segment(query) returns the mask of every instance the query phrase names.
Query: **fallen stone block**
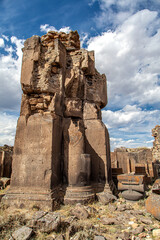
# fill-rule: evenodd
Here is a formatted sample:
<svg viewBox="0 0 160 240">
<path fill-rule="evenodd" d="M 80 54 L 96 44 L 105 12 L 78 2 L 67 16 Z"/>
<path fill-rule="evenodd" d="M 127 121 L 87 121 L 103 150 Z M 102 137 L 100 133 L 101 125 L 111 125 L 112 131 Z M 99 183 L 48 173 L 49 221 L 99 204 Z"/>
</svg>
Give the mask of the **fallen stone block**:
<svg viewBox="0 0 160 240">
<path fill-rule="evenodd" d="M 71 214 L 75 216 L 79 219 L 85 219 L 89 218 L 89 214 L 87 210 L 81 205 L 78 204 L 78 207 L 76 204 L 76 206 L 72 211 L 71 209 Z"/>
<path fill-rule="evenodd" d="M 46 213 L 42 211 L 40 211 L 40 212 L 36 214 L 30 222 L 29 225 L 30 226 L 34 228 L 38 229 L 42 232 L 47 233 L 51 233 L 49 232 L 55 231 L 57 232 L 61 223 L 61 218 L 59 214 L 56 214 L 52 212 Z"/>
<path fill-rule="evenodd" d="M 140 226 L 132 230 L 132 234 L 136 235 L 142 233 L 144 230 L 144 226 Z"/>
<path fill-rule="evenodd" d="M 24 226 L 18 229 L 12 233 L 12 238 L 15 240 L 29 240 L 31 237 L 33 233 L 33 230 L 31 228 Z"/>
<path fill-rule="evenodd" d="M 117 197 L 112 194 L 105 192 L 100 193 L 96 194 L 97 197 L 99 202 L 100 202 L 105 205 L 107 205 L 109 203 L 117 200 Z"/>
<path fill-rule="evenodd" d="M 135 201 L 137 201 L 143 198 L 143 194 L 139 192 L 130 190 L 127 190 L 122 192 L 122 197 L 128 200 Z"/>
<path fill-rule="evenodd" d="M 151 213 L 156 219 L 160 220 L 160 195 L 153 193 L 147 198 L 146 203 L 146 208 L 147 212 Z"/>
</svg>

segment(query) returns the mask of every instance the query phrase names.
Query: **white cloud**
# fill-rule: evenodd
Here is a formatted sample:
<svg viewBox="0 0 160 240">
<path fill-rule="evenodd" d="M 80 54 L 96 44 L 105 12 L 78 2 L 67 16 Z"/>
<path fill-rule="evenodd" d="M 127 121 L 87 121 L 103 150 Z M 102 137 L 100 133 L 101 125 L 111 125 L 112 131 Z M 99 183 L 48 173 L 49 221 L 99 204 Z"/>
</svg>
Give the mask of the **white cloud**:
<svg viewBox="0 0 160 240">
<path fill-rule="evenodd" d="M 160 22 L 157 16 L 157 12 L 153 12 L 148 10 L 142 10 L 133 15 L 114 31 L 108 31 L 103 33 L 103 34 L 90 39 L 88 43 L 88 50 L 95 50 L 96 65 L 97 69 L 106 74 L 108 81 L 108 92 L 109 106 L 120 107 L 137 102 L 141 105 L 146 104 L 156 104 L 160 102 L 160 96 L 159 92 L 160 90 L 159 81 L 160 81 L 158 76 L 160 73 L 159 67 L 160 57 L 160 46 L 159 42 L 160 36 L 160 28 L 156 28 Z"/>
<path fill-rule="evenodd" d="M 148 1 L 144 0 L 136 0 L 132 1 L 128 0 L 92 0 L 92 4 L 93 3 L 97 1 L 99 4 L 101 10 L 100 14 L 96 16 L 95 20 L 95 24 L 99 27 L 102 28 L 102 27 L 107 29 L 107 22 L 109 26 L 111 24 L 113 28 L 116 27 L 121 24 L 131 16 L 135 14 L 138 10 L 139 9 L 145 9 L 154 10 L 152 9 L 159 11 L 160 3 L 158 0 L 152 0 L 150 4 L 148 4 Z"/>
<path fill-rule="evenodd" d="M 103 110 L 102 112 L 103 122 L 105 123 L 109 130 L 111 139 L 111 146 L 112 152 L 114 148 L 123 146 L 128 147 L 137 147 L 139 146 L 144 147 L 144 146 L 148 147 L 152 147 L 153 143 L 153 138 L 151 135 L 151 130 L 156 124 L 157 126 L 157 119 L 159 118 L 160 114 L 160 110 L 143 110 L 142 108 L 135 106 L 137 105 L 130 106 L 132 105 L 126 105 L 125 107 L 121 109 L 116 111 L 108 110 Z"/>
<path fill-rule="evenodd" d="M 49 31 L 63 32 L 68 33 L 71 31 L 70 27 L 66 26 L 68 27 L 63 27 L 58 30 L 53 26 L 50 26 L 49 24 L 45 24 L 40 26 L 40 31 L 42 32 L 46 32 L 47 33 Z"/>
<path fill-rule="evenodd" d="M 20 81 L 21 64 L 22 58 L 22 53 L 21 49 L 23 45 L 24 40 L 18 39 L 16 37 L 12 36 L 10 40 L 11 42 L 10 44 L 6 45 L 4 54 L 0 54 L 0 87 L 0 110 L 6 111 L 8 110 L 9 111 L 14 110 L 19 111 L 20 105 L 21 92 Z"/>
<path fill-rule="evenodd" d="M 9 37 L 5 35 L 2 34 L 2 37 L 7 41 L 9 41 Z"/>
<path fill-rule="evenodd" d="M 5 46 L 3 38 L 0 38 L 0 47 L 3 48 Z"/>
<path fill-rule="evenodd" d="M 16 128 L 17 122 L 17 116 L 12 115 L 8 114 L 4 113 L 6 112 L 0 112 L 0 146 L 1 146 L 5 144 L 12 145 L 13 147 L 14 141 Z"/>
<path fill-rule="evenodd" d="M 20 77 L 22 57 L 22 53 L 21 49 L 23 45 L 24 40 L 19 39 L 13 36 L 9 39 L 7 39 L 3 35 L 3 39 L 8 42 L 5 44 L 4 53 L 0 55 L 0 111 L 0 145 L 8 144 L 9 145 L 13 145 L 14 143 L 15 134 L 17 121 L 17 116 L 19 112 L 20 108 L 21 91 L 20 82 Z"/>
</svg>

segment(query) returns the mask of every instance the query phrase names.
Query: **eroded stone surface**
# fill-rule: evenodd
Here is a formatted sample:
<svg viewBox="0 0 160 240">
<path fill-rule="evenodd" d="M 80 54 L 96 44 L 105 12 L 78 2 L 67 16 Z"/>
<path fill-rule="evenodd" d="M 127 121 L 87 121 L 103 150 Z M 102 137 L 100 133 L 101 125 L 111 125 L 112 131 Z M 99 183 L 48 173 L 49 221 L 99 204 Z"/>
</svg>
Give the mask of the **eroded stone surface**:
<svg viewBox="0 0 160 240">
<path fill-rule="evenodd" d="M 101 75 L 95 68 L 94 52 L 80 49 L 80 43 L 77 31 L 72 31 L 68 34 L 50 31 L 45 35 L 41 37 L 37 36 L 33 36 L 25 41 L 23 50 L 23 54 L 21 78 L 21 84 L 23 93 L 22 98 L 20 115 L 17 126 L 14 150 L 13 165 L 13 171 L 10 190 L 3 201 L 19 204 L 20 202 L 26 205 L 31 204 L 42 207 L 43 206 L 53 209 L 58 199 L 62 201 L 66 193 L 66 202 L 85 201 L 92 200 L 100 184 L 102 190 L 111 179 L 111 173 L 109 137 L 107 129 L 101 120 L 101 109 L 107 105 L 107 97 L 106 78 L 104 74 Z"/>
</svg>

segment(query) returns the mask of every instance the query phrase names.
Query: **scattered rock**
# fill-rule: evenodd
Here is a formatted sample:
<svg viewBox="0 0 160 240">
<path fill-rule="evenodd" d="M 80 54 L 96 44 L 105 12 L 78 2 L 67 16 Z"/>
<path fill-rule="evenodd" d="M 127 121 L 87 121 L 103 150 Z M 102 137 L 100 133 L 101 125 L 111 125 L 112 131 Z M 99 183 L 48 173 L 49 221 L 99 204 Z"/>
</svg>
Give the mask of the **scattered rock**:
<svg viewBox="0 0 160 240">
<path fill-rule="evenodd" d="M 63 235 L 61 233 L 58 237 L 57 236 L 55 240 L 64 240 L 65 239 Z"/>
<path fill-rule="evenodd" d="M 160 229 L 154 229 L 152 232 L 153 237 L 155 237 L 160 236 Z"/>
<path fill-rule="evenodd" d="M 72 226 L 69 226 L 68 231 L 68 235 L 71 237 L 72 236 L 79 231 L 83 230 L 83 226 L 82 226 L 76 222 L 70 225 Z"/>
<path fill-rule="evenodd" d="M 153 223 L 151 219 L 147 218 L 140 218 L 139 221 L 145 224 L 152 224 Z"/>
<path fill-rule="evenodd" d="M 33 217 L 33 219 L 29 222 L 29 226 L 40 230 L 41 232 L 45 232 L 48 233 L 52 231 L 58 231 L 58 229 L 61 223 L 61 218 L 59 214 L 56 214 L 52 212 L 46 213 L 48 212 L 38 211 Z"/>
<path fill-rule="evenodd" d="M 112 194 L 105 192 L 101 192 L 103 193 L 98 193 L 97 195 L 98 201 L 105 205 L 107 205 L 107 204 L 116 200 L 117 200 L 117 197 Z"/>
<path fill-rule="evenodd" d="M 75 216 L 79 219 L 87 219 L 89 217 L 89 213 L 88 212 L 85 208 L 85 207 L 79 204 L 77 204 L 76 207 L 71 210 L 71 214 Z"/>
<path fill-rule="evenodd" d="M 135 235 L 137 235 L 143 232 L 144 228 L 145 227 L 141 225 L 141 226 L 138 227 L 132 230 L 132 233 Z"/>
<path fill-rule="evenodd" d="M 104 240 L 107 239 L 103 236 L 94 236 L 94 240 Z"/>
<path fill-rule="evenodd" d="M 97 210 L 93 207 L 88 206 L 84 206 L 84 208 L 88 211 L 89 215 L 96 214 L 97 212 Z"/>
<path fill-rule="evenodd" d="M 29 240 L 31 237 L 33 233 L 33 230 L 31 228 L 24 226 L 18 229 L 12 233 L 12 238 L 16 240 Z"/>
<path fill-rule="evenodd" d="M 138 237 L 143 238 L 145 238 L 147 235 L 147 233 L 143 232 L 139 234 Z M 148 240 L 148 237 L 147 238 Z"/>
<path fill-rule="evenodd" d="M 124 232 L 126 231 L 122 232 L 123 233 L 119 234 L 118 238 L 122 239 L 123 240 L 128 240 L 130 235 L 129 232 Z"/>
<path fill-rule="evenodd" d="M 103 225 L 112 225 L 117 223 L 117 220 L 114 218 L 102 218 L 101 221 Z"/>
<path fill-rule="evenodd" d="M 131 210 L 132 208 L 130 205 L 126 204 L 121 204 L 123 205 L 119 205 L 117 208 L 118 211 L 122 211 Z"/>
</svg>

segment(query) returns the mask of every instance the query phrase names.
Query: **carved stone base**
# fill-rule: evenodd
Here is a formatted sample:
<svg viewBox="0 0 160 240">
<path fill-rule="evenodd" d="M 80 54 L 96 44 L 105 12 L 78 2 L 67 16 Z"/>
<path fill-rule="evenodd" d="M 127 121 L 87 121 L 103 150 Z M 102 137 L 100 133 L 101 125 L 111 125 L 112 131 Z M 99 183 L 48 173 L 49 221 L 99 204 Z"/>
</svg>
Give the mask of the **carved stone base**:
<svg viewBox="0 0 160 240">
<path fill-rule="evenodd" d="M 58 207 L 59 203 L 57 196 L 58 189 L 50 190 L 37 189 L 31 190 L 28 188 L 22 188 L 17 190 L 16 188 L 10 188 L 7 193 L 2 199 L 2 202 L 6 205 L 12 206 L 18 208 L 26 208 L 30 209 L 35 207 L 45 211 L 50 211 L 54 210 Z"/>
<path fill-rule="evenodd" d="M 71 204 L 80 203 L 84 204 L 86 203 L 93 202 L 95 199 L 95 194 L 92 187 L 90 186 L 76 187 L 78 186 L 74 187 L 69 186 L 66 191 L 66 193 L 64 199 L 64 204 Z"/>
</svg>

